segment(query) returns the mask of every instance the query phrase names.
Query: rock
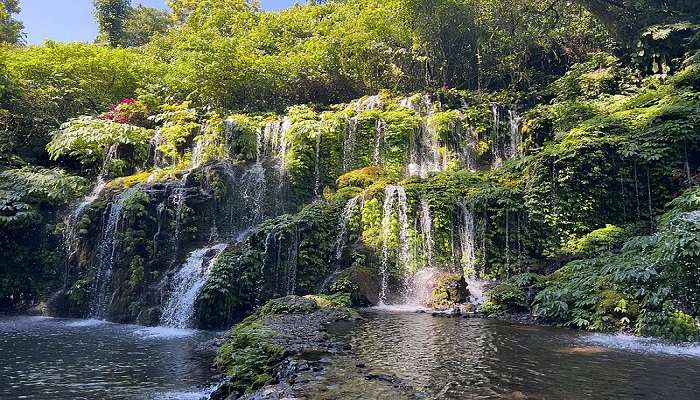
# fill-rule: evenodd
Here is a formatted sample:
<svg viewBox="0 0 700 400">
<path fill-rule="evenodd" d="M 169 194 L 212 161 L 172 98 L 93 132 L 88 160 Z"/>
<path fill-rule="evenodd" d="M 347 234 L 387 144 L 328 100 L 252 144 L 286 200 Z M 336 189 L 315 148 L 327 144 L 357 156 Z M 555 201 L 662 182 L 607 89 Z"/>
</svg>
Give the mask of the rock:
<svg viewBox="0 0 700 400">
<path fill-rule="evenodd" d="M 332 293 L 336 290 L 341 291 L 350 292 L 352 305 L 358 307 L 362 307 L 375 305 L 379 303 L 379 299 L 378 295 L 380 291 L 380 285 L 378 275 L 367 268 L 359 267 L 351 267 L 340 272 L 327 286 L 328 290 Z"/>
<path fill-rule="evenodd" d="M 466 301 L 469 295 L 466 282 L 461 274 L 455 274 L 443 273 L 436 276 L 434 280 L 435 284 L 429 300 L 429 305 L 433 308 L 439 310 L 445 310 L 454 309 L 455 306 Z"/>
</svg>

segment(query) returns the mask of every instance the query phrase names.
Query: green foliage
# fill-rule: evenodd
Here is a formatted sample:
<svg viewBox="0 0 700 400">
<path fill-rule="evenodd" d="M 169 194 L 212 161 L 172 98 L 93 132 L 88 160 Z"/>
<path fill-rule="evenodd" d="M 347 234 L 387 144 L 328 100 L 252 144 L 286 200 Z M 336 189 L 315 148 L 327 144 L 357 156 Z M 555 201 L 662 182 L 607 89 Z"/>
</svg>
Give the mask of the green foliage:
<svg viewBox="0 0 700 400">
<path fill-rule="evenodd" d="M 118 123 L 99 118 L 89 117 L 81 117 L 69 121 L 61 126 L 60 130 L 55 132 L 51 141 L 47 146 L 47 150 L 51 158 L 55 160 L 65 156 L 74 157 L 84 164 L 93 166 L 97 163 L 103 161 L 112 162 L 119 158 L 119 152 L 120 148 L 130 153 L 127 159 L 134 163 L 143 162 L 147 155 L 148 143 L 152 134 L 151 130 L 127 124 Z M 107 158 L 109 151 L 115 151 L 117 158 L 112 154 Z M 108 170 L 111 165 L 105 165 Z"/>
<path fill-rule="evenodd" d="M 178 104 L 166 104 L 162 106 L 162 112 L 155 117 L 155 121 L 162 125 L 157 134 L 161 135 L 162 139 L 159 145 L 159 150 L 175 163 L 177 163 L 192 155 L 187 153 L 187 145 L 192 136 L 200 127 L 197 121 L 197 114 L 196 110 L 192 109 L 189 102 L 183 102 Z"/>
<path fill-rule="evenodd" d="M 506 281 L 497 285 L 487 292 L 487 301 L 496 309 L 506 311 L 515 312 L 527 310 L 529 307 L 525 294 L 521 287 L 510 281 Z M 484 312 L 488 314 L 485 310 Z"/>
<path fill-rule="evenodd" d="M 0 47 L 0 58 L 5 67 L 4 74 L 7 82 L 0 98 L 0 126 L 6 134 L 2 138 L 0 148 L 30 160 L 45 159 L 44 145 L 49 141 L 49 134 L 70 118 L 102 112 L 123 99 L 133 97 L 138 88 L 148 86 L 157 79 L 159 65 L 147 55 L 137 51 L 77 43 L 65 44 L 48 42 L 43 46 L 34 46 L 21 48 Z"/>
<path fill-rule="evenodd" d="M 19 14 L 20 11 L 19 0 L 2 0 L 0 3 L 0 43 L 19 44 L 22 40 L 24 36 L 22 31 L 24 27 L 21 22 L 13 18 L 13 14 Z"/>
<path fill-rule="evenodd" d="M 637 333 L 664 336 L 674 339 L 688 339 L 680 331 L 686 332 L 687 318 L 681 316 L 683 310 L 695 314 L 699 313 L 698 268 L 698 220 L 691 216 L 698 211 L 683 212 L 696 203 L 697 188 L 687 192 L 670 204 L 672 208 L 662 217 L 658 232 L 652 236 L 635 238 L 627 241 L 620 254 L 573 262 L 553 274 L 547 282 L 547 287 L 535 297 L 535 312 L 542 317 L 564 324 L 596 330 L 614 329 L 622 326 L 633 327 Z"/>
<path fill-rule="evenodd" d="M 6 170 L 0 173 L 0 225 L 11 227 L 20 227 L 38 218 L 42 207 L 56 208 L 63 205 L 84 193 L 86 186 L 86 182 L 83 178 L 69 175 L 58 169 L 47 169 L 35 167 L 22 167 L 24 168 Z"/>
<path fill-rule="evenodd" d="M 231 389 L 240 395 L 251 392 L 274 381 L 272 377 L 272 367 L 282 359 L 285 353 L 283 349 L 269 342 L 272 333 L 262 325 L 258 315 L 253 315 L 234 328 L 225 343 L 220 347 L 215 360 L 215 365 L 231 377 Z"/>
<path fill-rule="evenodd" d="M 430 306 L 437 309 L 446 309 L 457 304 L 464 302 L 466 298 L 466 285 L 463 276 L 460 274 L 444 274 L 437 277 L 435 281 L 435 287 L 431 293 Z"/>
<path fill-rule="evenodd" d="M 123 28 L 123 39 L 122 44 L 126 47 L 137 47 L 147 44 L 156 34 L 165 34 L 169 28 L 171 23 L 168 12 L 155 8 L 147 7 L 140 4 L 135 7 L 130 8 Z"/>
<path fill-rule="evenodd" d="M 94 0 L 95 14 L 100 33 L 100 39 L 114 48 L 124 43 L 126 34 L 124 29 L 126 20 L 130 10 L 130 0 Z"/>
<path fill-rule="evenodd" d="M 576 257 L 593 257 L 600 254 L 604 254 L 620 247 L 625 237 L 625 230 L 619 227 L 607 224 L 605 228 L 598 229 L 591 232 L 578 239 L 571 241 L 565 245 L 566 252 Z"/>
</svg>

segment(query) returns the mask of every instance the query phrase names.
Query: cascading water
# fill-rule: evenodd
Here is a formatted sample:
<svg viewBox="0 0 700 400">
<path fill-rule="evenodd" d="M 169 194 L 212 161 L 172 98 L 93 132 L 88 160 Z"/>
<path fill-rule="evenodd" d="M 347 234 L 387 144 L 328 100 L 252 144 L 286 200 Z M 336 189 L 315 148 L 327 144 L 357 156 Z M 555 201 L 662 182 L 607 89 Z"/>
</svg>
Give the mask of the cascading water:
<svg viewBox="0 0 700 400">
<path fill-rule="evenodd" d="M 353 213 L 354 209 L 361 201 L 362 197 L 359 195 L 348 200 L 341 215 L 339 223 L 338 234 L 335 245 L 335 259 L 336 263 L 341 260 L 345 249 L 348 238 L 348 226 L 349 220 Z"/>
<path fill-rule="evenodd" d="M 315 148 L 314 171 L 314 197 L 316 198 L 320 197 L 320 157 L 321 135 L 320 130 L 316 135 Z"/>
<path fill-rule="evenodd" d="M 388 286 L 389 272 L 388 268 L 389 260 L 389 238 L 391 231 L 392 218 L 395 208 L 398 208 L 398 226 L 399 230 L 397 262 L 399 268 L 404 269 L 408 266 L 409 256 L 408 231 L 407 202 L 405 190 L 403 186 L 395 185 L 388 185 L 385 189 L 382 223 L 382 236 L 383 240 L 382 249 L 382 260 L 380 268 L 381 283 L 379 300 L 381 304 L 386 304 L 388 296 Z"/>
<path fill-rule="evenodd" d="M 375 165 L 379 165 L 381 162 L 381 154 L 382 148 L 385 143 L 386 122 L 382 119 L 378 119 L 376 123 L 376 134 L 375 145 L 373 155 L 373 161 Z"/>
<path fill-rule="evenodd" d="M 349 171 L 353 165 L 356 142 L 358 120 L 357 117 L 352 117 L 347 120 L 344 134 L 343 147 L 343 171 Z"/>
<path fill-rule="evenodd" d="M 522 137 L 520 133 L 520 124 L 522 119 L 520 115 L 514 110 L 508 110 L 509 120 L 509 127 L 510 145 L 508 157 L 511 159 L 522 155 Z"/>
<path fill-rule="evenodd" d="M 474 304 L 483 304 L 484 281 L 480 279 L 476 267 L 475 244 L 476 240 L 474 206 L 465 202 L 461 202 L 457 204 L 461 215 L 461 223 L 459 227 L 460 245 L 460 258 L 459 263 L 462 267 L 463 275 L 467 284 L 470 296 L 470 302 Z M 482 231 L 482 258 L 485 257 L 485 231 Z"/>
<path fill-rule="evenodd" d="M 509 160 L 522 155 L 522 137 L 520 133 L 520 124 L 522 120 L 521 116 L 513 109 L 508 110 L 507 129 L 504 129 L 502 119 L 504 112 L 501 105 L 494 103 L 490 103 L 492 115 L 492 145 L 493 167 L 500 167 L 504 161 Z"/>
<path fill-rule="evenodd" d="M 112 161 L 118 157 L 118 146 L 115 144 L 109 146 L 105 154 L 101 168 L 97 178 L 97 182 L 91 191 L 69 214 L 65 220 L 65 227 L 63 238 L 66 255 L 67 265 L 74 256 L 78 249 L 79 241 L 77 227 L 83 211 L 97 199 L 105 188 L 107 183 L 104 177 L 107 175 L 109 167 Z M 68 278 L 66 273 L 65 279 Z"/>
<path fill-rule="evenodd" d="M 191 327 L 192 318 L 194 315 L 194 307 L 197 296 L 205 283 L 218 256 L 227 247 L 223 242 L 193 251 L 179 270 L 174 276 L 172 280 L 172 285 L 167 303 L 164 305 L 160 323 L 163 326 L 182 329 Z"/>
<path fill-rule="evenodd" d="M 500 135 L 501 126 L 500 117 L 500 106 L 496 103 L 490 103 L 491 110 L 492 114 L 492 143 L 491 150 L 493 158 L 493 167 L 497 168 L 501 166 L 503 162 L 503 155 L 501 149 L 500 140 L 501 142 Z"/>
<path fill-rule="evenodd" d="M 112 202 L 108 209 L 98 248 L 99 252 L 98 257 L 99 265 L 97 269 L 90 312 L 90 318 L 101 319 L 105 317 L 107 309 L 107 300 L 109 296 L 109 289 L 111 282 L 113 264 L 118 245 L 116 237 L 121 219 L 125 200 L 133 193 L 139 189 L 137 185 L 120 193 Z"/>
<path fill-rule="evenodd" d="M 434 266 L 434 261 L 433 257 L 434 247 L 432 219 L 428 202 L 425 199 L 421 198 L 421 213 L 420 220 L 421 232 L 422 248 L 425 255 L 425 259 L 426 263 L 425 268 L 430 268 Z"/>
<path fill-rule="evenodd" d="M 65 228 L 63 238 L 66 250 L 67 260 L 70 261 L 75 255 L 78 250 L 79 239 L 78 236 L 78 223 L 85 208 L 92 204 L 97 199 L 104 189 L 106 185 L 106 181 L 100 176 L 99 176 L 96 184 L 91 191 L 73 210 L 68 216 L 65 221 Z"/>
<path fill-rule="evenodd" d="M 242 175 L 239 183 L 240 187 L 241 206 L 241 210 L 237 210 L 239 215 L 243 220 L 238 226 L 237 232 L 230 232 L 234 235 L 238 235 L 239 231 L 244 230 L 262 223 L 265 215 L 264 208 L 265 203 L 264 200 L 266 188 L 265 170 L 261 162 L 255 162 L 247 168 Z M 232 206 L 232 218 L 234 214 L 234 209 Z"/>
<path fill-rule="evenodd" d="M 464 202 L 460 202 L 458 205 L 461 216 L 461 223 L 459 227 L 460 247 L 460 258 L 459 262 L 465 275 L 469 275 L 475 273 L 475 257 L 474 244 L 475 240 L 474 221 L 474 213 L 473 206 Z"/>
<path fill-rule="evenodd" d="M 436 136 L 437 136 L 432 124 L 423 121 L 419 129 L 416 130 L 410 145 L 410 156 L 408 168 L 408 174 L 411 176 L 427 177 L 430 173 L 442 171 L 445 167 L 440 152 L 440 146 Z"/>
<path fill-rule="evenodd" d="M 373 96 L 368 96 L 355 102 L 355 110 L 358 112 L 370 111 L 371 110 L 380 109 L 384 107 L 384 105 L 381 99 L 380 95 L 371 95 Z"/>
</svg>

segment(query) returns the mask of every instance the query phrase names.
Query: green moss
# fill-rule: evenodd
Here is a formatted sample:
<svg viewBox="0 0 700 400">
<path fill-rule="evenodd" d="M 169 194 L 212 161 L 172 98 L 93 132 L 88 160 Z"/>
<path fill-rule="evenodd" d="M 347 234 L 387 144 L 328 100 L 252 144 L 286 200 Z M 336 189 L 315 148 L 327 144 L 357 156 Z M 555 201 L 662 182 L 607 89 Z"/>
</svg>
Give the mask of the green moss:
<svg viewBox="0 0 700 400">
<path fill-rule="evenodd" d="M 437 309 L 447 309 L 455 305 L 466 301 L 466 284 L 462 275 L 460 274 L 441 274 L 435 278 L 435 287 L 431 294 L 430 303 L 430 307 Z"/>
</svg>

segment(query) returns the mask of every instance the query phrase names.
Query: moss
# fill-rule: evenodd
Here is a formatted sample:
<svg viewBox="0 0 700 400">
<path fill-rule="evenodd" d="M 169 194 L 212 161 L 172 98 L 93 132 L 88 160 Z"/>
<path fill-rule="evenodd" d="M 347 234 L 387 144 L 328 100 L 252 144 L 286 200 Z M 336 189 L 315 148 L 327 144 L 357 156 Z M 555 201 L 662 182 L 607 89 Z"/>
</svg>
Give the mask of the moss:
<svg viewBox="0 0 700 400">
<path fill-rule="evenodd" d="M 363 168 L 346 173 L 339 177 L 337 181 L 339 188 L 351 186 L 362 188 L 366 188 L 375 183 L 384 177 L 386 173 L 382 167 L 378 166 L 370 166 Z"/>
<path fill-rule="evenodd" d="M 565 246 L 565 251 L 569 254 L 576 257 L 586 256 L 590 257 L 606 253 L 620 247 L 626 238 L 626 233 L 624 229 L 617 226 L 608 224 L 605 228 L 595 230 L 577 239 L 569 241 Z"/>
<path fill-rule="evenodd" d="M 432 292 L 429 302 L 430 307 L 437 309 L 447 309 L 457 304 L 462 303 L 467 299 L 467 293 L 465 280 L 461 274 L 440 274 L 435 279 L 435 287 Z"/>
</svg>

